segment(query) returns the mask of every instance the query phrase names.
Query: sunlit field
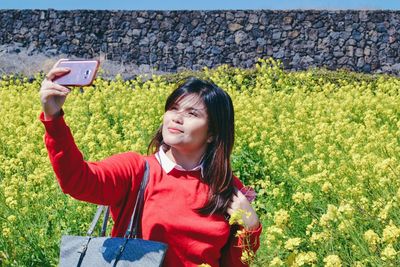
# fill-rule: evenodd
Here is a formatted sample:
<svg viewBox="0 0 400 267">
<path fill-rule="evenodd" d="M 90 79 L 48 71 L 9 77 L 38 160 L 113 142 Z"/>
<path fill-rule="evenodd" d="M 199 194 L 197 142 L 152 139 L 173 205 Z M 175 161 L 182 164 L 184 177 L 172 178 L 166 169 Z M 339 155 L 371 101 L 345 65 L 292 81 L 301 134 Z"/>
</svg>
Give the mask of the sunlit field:
<svg viewBox="0 0 400 267">
<path fill-rule="evenodd" d="M 232 157 L 234 172 L 247 185 L 252 185 L 258 193 L 255 205 L 263 225 L 261 247 L 252 266 L 400 266 L 400 260 L 400 129 L 400 79 L 395 77 L 363 75 L 339 71 L 310 70 L 306 72 L 286 72 L 273 60 L 260 61 L 252 70 L 235 69 L 225 66 L 192 74 L 212 80 L 230 94 L 234 103 L 236 136 L 234 153 Z M 44 128 L 38 118 L 41 108 L 38 93 L 42 77 L 39 75 L 33 80 L 17 76 L 4 76 L 0 83 L 0 266 L 57 266 L 60 240 L 62 234 L 85 235 L 96 206 L 77 201 L 62 193 L 58 186 L 43 143 Z M 116 153 L 131 150 L 145 154 L 151 137 L 161 122 L 165 100 L 184 74 L 172 76 L 156 76 L 146 81 L 140 79 L 125 81 L 117 77 L 110 81 L 98 78 L 92 87 L 73 89 L 64 106 L 65 118 L 73 133 L 76 142 L 87 160 L 95 161 Z"/>
</svg>

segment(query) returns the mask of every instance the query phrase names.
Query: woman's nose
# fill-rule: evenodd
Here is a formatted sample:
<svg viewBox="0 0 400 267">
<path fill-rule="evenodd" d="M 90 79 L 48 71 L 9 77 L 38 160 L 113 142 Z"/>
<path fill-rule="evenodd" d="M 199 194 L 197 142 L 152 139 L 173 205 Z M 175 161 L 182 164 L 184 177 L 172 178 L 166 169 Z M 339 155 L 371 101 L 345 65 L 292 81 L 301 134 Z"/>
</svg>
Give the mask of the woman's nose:
<svg viewBox="0 0 400 267">
<path fill-rule="evenodd" d="M 172 121 L 178 124 L 182 124 L 183 122 L 183 116 L 182 112 L 176 112 L 173 114 Z"/>
</svg>

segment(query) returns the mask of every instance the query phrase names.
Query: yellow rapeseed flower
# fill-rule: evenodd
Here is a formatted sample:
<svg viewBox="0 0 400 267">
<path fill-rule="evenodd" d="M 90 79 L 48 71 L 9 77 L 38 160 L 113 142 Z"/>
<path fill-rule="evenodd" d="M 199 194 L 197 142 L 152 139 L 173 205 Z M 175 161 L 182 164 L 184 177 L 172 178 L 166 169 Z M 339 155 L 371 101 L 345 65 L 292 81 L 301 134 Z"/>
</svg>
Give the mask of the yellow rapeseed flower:
<svg viewBox="0 0 400 267">
<path fill-rule="evenodd" d="M 293 267 L 307 266 L 316 264 L 317 260 L 317 253 L 312 251 L 308 252 L 301 252 L 298 254 L 297 254 L 293 263 L 292 266 Z"/>
<path fill-rule="evenodd" d="M 364 239 L 368 244 L 368 245 L 373 252 L 376 250 L 378 243 L 379 245 L 380 239 L 379 235 L 372 230 L 370 229 L 371 230 L 367 230 L 364 234 Z"/>
<path fill-rule="evenodd" d="M 382 250 L 381 255 L 381 259 L 385 261 L 393 260 L 397 255 L 399 253 L 394 249 L 392 244 L 389 244 Z"/>
<path fill-rule="evenodd" d="M 399 228 L 391 222 L 390 223 L 390 224 L 385 227 L 383 231 L 382 237 L 382 241 L 386 243 L 394 243 L 400 236 L 400 228 Z"/>
<path fill-rule="evenodd" d="M 12 223 L 16 221 L 16 216 L 15 215 L 11 215 L 7 217 L 7 220 Z"/>
<path fill-rule="evenodd" d="M 270 267 L 275 267 L 284 266 L 284 262 L 278 257 L 274 257 L 269 264 Z"/>
<path fill-rule="evenodd" d="M 330 237 L 330 234 L 326 232 L 321 232 L 319 233 L 312 233 L 311 237 L 310 238 L 310 242 L 313 244 L 319 243 L 327 241 Z"/>
<path fill-rule="evenodd" d="M 277 211 L 276 211 L 274 215 L 274 219 L 275 225 L 281 228 L 285 227 L 288 222 L 290 218 L 290 216 L 288 212 L 285 210 L 281 209 Z"/>
<path fill-rule="evenodd" d="M 293 197 L 292 198 L 295 203 L 299 204 L 303 202 L 306 203 L 310 203 L 313 199 L 313 195 L 311 193 L 307 192 L 297 192 L 291 196 Z"/>
<path fill-rule="evenodd" d="M 329 182 L 323 182 L 325 183 L 321 186 L 321 190 L 325 193 L 328 193 L 332 188 L 333 187 L 331 183 Z"/>
<path fill-rule="evenodd" d="M 2 235 L 6 238 L 10 237 L 11 232 L 10 228 L 6 227 L 3 227 L 2 231 Z"/>
<path fill-rule="evenodd" d="M 301 244 L 302 240 L 301 238 L 292 238 L 288 239 L 285 243 L 285 246 L 284 246 L 287 250 L 292 251 L 294 250 Z"/>
<path fill-rule="evenodd" d="M 323 266 L 328 267 L 341 267 L 342 265 L 342 263 L 340 257 L 336 255 L 329 255 L 323 259 L 323 262 L 326 264 Z"/>
<path fill-rule="evenodd" d="M 336 206 L 329 204 L 328 203 L 327 212 L 321 216 L 320 221 L 320 225 L 323 226 L 328 226 L 329 222 L 332 221 L 336 221 L 338 217 L 338 210 Z"/>
</svg>

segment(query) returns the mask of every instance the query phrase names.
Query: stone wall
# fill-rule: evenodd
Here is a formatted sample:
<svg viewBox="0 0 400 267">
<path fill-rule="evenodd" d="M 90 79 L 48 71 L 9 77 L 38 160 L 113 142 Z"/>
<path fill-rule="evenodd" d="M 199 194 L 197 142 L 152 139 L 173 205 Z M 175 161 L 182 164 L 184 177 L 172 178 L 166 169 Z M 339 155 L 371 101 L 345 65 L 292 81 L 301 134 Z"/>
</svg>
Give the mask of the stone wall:
<svg viewBox="0 0 400 267">
<path fill-rule="evenodd" d="M 0 10 L 0 44 L 4 52 L 17 53 L 21 47 L 28 49 L 30 54 L 43 53 L 52 56 L 63 54 L 84 58 L 101 57 L 116 61 L 135 64 L 164 71 L 178 71 L 182 69 L 199 69 L 205 66 L 214 67 L 225 63 L 239 67 L 252 67 L 258 58 L 272 57 L 283 61 L 285 67 L 289 69 L 303 69 L 323 66 L 331 69 L 344 68 L 357 71 L 370 72 L 400 73 L 400 11 L 273 11 L 269 10 L 249 11 L 91 11 L 87 10 L 73 11 L 38 10 Z"/>
</svg>

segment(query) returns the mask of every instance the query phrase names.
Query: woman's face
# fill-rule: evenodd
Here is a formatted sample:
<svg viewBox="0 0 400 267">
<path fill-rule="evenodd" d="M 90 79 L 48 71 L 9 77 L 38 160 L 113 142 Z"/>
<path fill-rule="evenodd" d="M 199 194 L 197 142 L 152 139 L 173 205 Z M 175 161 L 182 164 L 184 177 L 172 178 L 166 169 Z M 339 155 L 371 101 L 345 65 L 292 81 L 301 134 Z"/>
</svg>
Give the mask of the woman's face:
<svg viewBox="0 0 400 267">
<path fill-rule="evenodd" d="M 170 109 L 165 112 L 163 121 L 162 134 L 164 143 L 184 153 L 190 153 L 205 150 L 207 145 L 211 140 L 208 129 L 208 116 L 206 108 L 201 98 L 195 94 L 190 94 L 185 96 L 175 103 Z"/>
</svg>

